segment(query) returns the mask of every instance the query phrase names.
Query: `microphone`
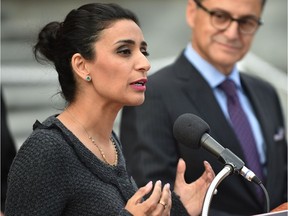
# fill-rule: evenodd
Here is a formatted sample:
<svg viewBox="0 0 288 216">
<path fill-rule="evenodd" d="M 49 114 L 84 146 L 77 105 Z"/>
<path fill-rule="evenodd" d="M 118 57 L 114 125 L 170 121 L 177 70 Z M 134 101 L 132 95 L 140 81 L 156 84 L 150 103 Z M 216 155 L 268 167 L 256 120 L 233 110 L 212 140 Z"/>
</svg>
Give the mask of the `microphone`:
<svg viewBox="0 0 288 216">
<path fill-rule="evenodd" d="M 178 142 L 190 148 L 195 149 L 202 147 L 213 155 L 217 157 L 217 158 L 221 163 L 230 165 L 233 169 L 233 172 L 237 174 L 241 174 L 244 178 L 255 183 L 259 185 L 262 184 L 261 180 L 255 175 L 256 174 L 243 165 L 246 165 L 242 160 L 227 148 L 225 148 L 209 135 L 210 129 L 209 125 L 202 119 L 194 114 L 187 113 L 179 116 L 174 123 L 173 128 L 173 132 L 174 136 Z"/>
</svg>

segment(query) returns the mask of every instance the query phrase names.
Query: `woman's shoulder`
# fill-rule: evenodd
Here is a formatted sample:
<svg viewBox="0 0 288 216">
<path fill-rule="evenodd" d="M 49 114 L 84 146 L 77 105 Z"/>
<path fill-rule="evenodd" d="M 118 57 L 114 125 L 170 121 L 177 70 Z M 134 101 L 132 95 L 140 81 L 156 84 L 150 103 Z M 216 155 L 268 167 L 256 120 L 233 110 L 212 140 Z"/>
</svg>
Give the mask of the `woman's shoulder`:
<svg viewBox="0 0 288 216">
<path fill-rule="evenodd" d="M 68 154 L 70 148 L 65 139 L 63 135 L 64 131 L 58 126 L 57 120 L 55 116 L 51 116 L 41 123 L 37 119 L 33 126 L 33 131 L 21 146 L 17 154 L 18 157 L 27 158 L 33 158 L 33 160 L 43 160 L 47 158 L 51 159 L 59 157 L 59 158 L 63 157 Z"/>
</svg>

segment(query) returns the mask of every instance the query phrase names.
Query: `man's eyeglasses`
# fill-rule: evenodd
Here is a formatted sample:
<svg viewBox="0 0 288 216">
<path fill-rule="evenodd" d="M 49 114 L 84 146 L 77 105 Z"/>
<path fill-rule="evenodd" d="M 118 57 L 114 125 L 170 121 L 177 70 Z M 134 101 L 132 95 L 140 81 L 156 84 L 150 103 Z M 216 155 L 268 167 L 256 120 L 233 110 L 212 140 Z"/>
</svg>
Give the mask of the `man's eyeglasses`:
<svg viewBox="0 0 288 216">
<path fill-rule="evenodd" d="M 229 13 L 222 11 L 217 10 L 211 11 L 202 5 L 199 0 L 194 0 L 198 7 L 209 14 L 210 15 L 210 19 L 212 26 L 219 30 L 225 30 L 230 26 L 232 21 L 233 21 L 237 22 L 239 27 L 239 31 L 244 34 L 252 34 L 257 30 L 259 26 L 263 24 L 263 22 L 255 17 L 245 17 L 238 19 L 233 18 Z"/>
</svg>

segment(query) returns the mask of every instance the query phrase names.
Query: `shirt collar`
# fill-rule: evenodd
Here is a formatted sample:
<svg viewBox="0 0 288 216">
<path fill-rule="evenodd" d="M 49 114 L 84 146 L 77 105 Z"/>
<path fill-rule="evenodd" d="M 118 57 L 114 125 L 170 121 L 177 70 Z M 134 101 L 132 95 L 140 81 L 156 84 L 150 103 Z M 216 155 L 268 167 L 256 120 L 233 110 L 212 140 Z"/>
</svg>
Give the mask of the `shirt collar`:
<svg viewBox="0 0 288 216">
<path fill-rule="evenodd" d="M 239 72 L 235 64 L 234 68 L 233 66 L 232 73 L 227 77 L 225 76 L 212 65 L 202 58 L 193 48 L 191 43 L 189 43 L 186 48 L 184 52 L 185 57 L 187 58 L 189 62 L 193 64 L 194 66 L 204 78 L 207 81 L 211 88 L 215 88 L 227 78 L 228 78 L 234 81 L 237 87 L 241 89 L 241 85 Z"/>
</svg>

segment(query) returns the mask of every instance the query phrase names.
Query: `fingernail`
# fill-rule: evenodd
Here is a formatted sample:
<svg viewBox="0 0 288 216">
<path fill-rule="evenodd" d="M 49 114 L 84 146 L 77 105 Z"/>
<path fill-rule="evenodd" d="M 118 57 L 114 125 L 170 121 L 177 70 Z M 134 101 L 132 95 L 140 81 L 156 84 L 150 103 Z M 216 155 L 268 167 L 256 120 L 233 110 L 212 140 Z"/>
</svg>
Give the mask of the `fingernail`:
<svg viewBox="0 0 288 216">
<path fill-rule="evenodd" d="M 146 185 L 147 187 L 152 185 L 152 181 L 149 181 Z"/>
<path fill-rule="evenodd" d="M 168 183 L 166 183 L 164 187 L 168 189 L 170 189 L 170 184 Z"/>
</svg>

